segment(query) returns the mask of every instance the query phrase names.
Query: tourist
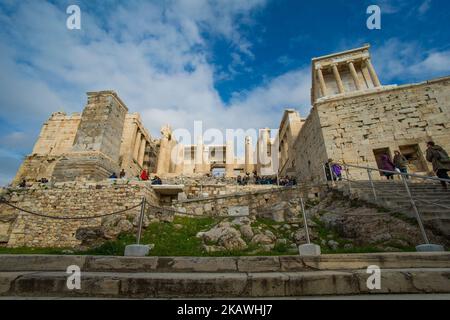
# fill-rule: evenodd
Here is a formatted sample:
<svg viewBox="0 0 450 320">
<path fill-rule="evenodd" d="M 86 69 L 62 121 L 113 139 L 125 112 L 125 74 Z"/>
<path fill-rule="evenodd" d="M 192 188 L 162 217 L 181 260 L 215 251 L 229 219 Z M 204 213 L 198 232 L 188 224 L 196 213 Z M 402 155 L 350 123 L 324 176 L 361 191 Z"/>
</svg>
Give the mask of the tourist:
<svg viewBox="0 0 450 320">
<path fill-rule="evenodd" d="M 111 179 L 117 179 L 117 176 L 115 172 L 113 172 L 113 174 L 108 178 Z"/>
<path fill-rule="evenodd" d="M 448 173 L 450 170 L 450 159 L 448 153 L 441 147 L 437 145 L 431 140 L 427 145 L 426 157 L 427 161 L 431 162 L 433 166 L 433 170 L 436 174 L 438 178 L 443 179 L 450 180 Z M 446 191 L 448 188 L 447 183 L 450 183 L 449 181 L 445 182 L 446 181 L 441 181 L 442 186 Z"/>
<path fill-rule="evenodd" d="M 238 185 L 242 185 L 242 179 L 241 175 L 238 175 L 237 178 L 237 183 Z"/>
<path fill-rule="evenodd" d="M 383 172 L 383 174 L 387 179 L 388 180 L 393 180 L 394 178 L 395 165 L 394 164 L 391 160 L 389 156 L 387 154 L 383 154 L 381 157 L 381 169 L 387 171 L 392 171 L 390 172 Z"/>
<path fill-rule="evenodd" d="M 26 188 L 26 181 L 24 178 L 21 183 L 19 185 L 20 188 Z"/>
<path fill-rule="evenodd" d="M 395 168 L 399 170 L 399 172 L 407 174 L 408 172 L 407 168 L 408 162 L 408 160 L 398 151 L 394 151 L 395 154 L 393 162 L 395 166 Z M 409 178 L 408 175 L 404 176 L 408 179 Z"/>
<path fill-rule="evenodd" d="M 334 178 L 337 181 L 341 181 L 342 179 L 342 168 L 339 164 L 333 163 L 331 167 Z"/>
<path fill-rule="evenodd" d="M 120 179 L 124 179 L 126 175 L 125 171 L 126 170 L 122 169 L 119 175 Z"/>
<path fill-rule="evenodd" d="M 162 185 L 162 181 L 159 177 L 155 175 L 155 177 L 151 180 L 151 184 L 154 185 Z"/>
<path fill-rule="evenodd" d="M 147 181 L 149 180 L 149 176 L 147 170 L 143 169 L 141 173 L 140 178 L 143 181 Z"/>
</svg>

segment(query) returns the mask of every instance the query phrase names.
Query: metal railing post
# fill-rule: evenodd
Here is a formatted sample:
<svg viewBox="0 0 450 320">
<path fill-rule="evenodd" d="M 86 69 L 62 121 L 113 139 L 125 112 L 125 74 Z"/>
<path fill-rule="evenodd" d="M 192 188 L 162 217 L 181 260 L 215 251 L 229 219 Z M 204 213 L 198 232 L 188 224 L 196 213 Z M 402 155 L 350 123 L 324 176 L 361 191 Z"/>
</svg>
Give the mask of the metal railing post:
<svg viewBox="0 0 450 320">
<path fill-rule="evenodd" d="M 145 211 L 146 201 L 145 197 L 143 197 L 141 205 L 141 209 L 140 214 L 139 223 L 137 237 L 137 243 L 139 246 L 140 242 L 142 233 L 142 228 Z"/>
<path fill-rule="evenodd" d="M 370 169 L 367 169 L 367 171 L 369 179 L 373 193 L 375 201 L 378 201 L 378 199 L 376 191 L 373 180 L 372 176 L 371 171 Z"/>
<path fill-rule="evenodd" d="M 311 244 L 309 233 L 307 221 L 305 208 L 303 198 L 304 197 L 300 197 L 301 205 L 304 221 L 305 232 L 308 245 L 309 244 Z"/>
<path fill-rule="evenodd" d="M 345 169 L 346 178 L 348 183 L 349 195 L 350 196 L 352 195 L 351 182 L 349 172 L 349 167 L 347 166 L 345 166 L 346 170 Z"/>
<path fill-rule="evenodd" d="M 405 175 L 401 175 L 401 178 L 404 183 L 405 187 L 406 190 L 417 219 L 423 238 L 426 244 L 430 244 L 430 243 L 425 230 L 420 214 L 416 204 L 413 198 L 412 194 L 408 185 L 407 180 L 404 176 Z"/>
<path fill-rule="evenodd" d="M 323 171 L 325 179 L 326 184 L 328 185 L 328 180 L 326 172 L 326 167 L 324 163 L 322 166 L 323 167 Z"/>
</svg>

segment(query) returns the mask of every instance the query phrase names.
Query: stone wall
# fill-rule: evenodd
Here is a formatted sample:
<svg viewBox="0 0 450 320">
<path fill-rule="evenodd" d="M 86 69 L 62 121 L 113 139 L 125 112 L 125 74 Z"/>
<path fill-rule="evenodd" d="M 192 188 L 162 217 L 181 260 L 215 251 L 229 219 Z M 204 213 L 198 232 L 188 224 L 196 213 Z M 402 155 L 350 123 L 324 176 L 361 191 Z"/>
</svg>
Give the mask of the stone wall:
<svg viewBox="0 0 450 320">
<path fill-rule="evenodd" d="M 52 216 L 91 216 L 118 211 L 138 205 L 144 196 L 150 204 L 159 205 L 157 196 L 148 184 L 143 182 L 130 182 L 125 181 L 107 181 L 99 183 L 80 183 L 74 182 L 60 183 L 50 186 L 37 184 L 31 188 L 25 189 L 8 189 L 2 191 L 6 200 L 19 207 Z M 65 247 L 70 248 L 78 246 L 83 242 L 76 237 L 79 229 L 100 228 L 113 219 L 116 222 L 125 217 L 132 221 L 139 215 L 140 207 L 117 216 L 84 220 L 58 220 L 36 216 L 20 212 L 4 204 L 0 204 L 0 242 L 10 247 Z"/>
<path fill-rule="evenodd" d="M 298 181 L 303 182 L 312 182 L 319 183 L 324 181 L 323 164 L 328 160 L 328 156 L 325 147 L 319 115 L 316 108 L 312 108 L 310 114 L 306 120 L 295 142 L 294 147 L 297 158 L 295 164 L 296 177 L 298 177 Z"/>
<path fill-rule="evenodd" d="M 63 154 L 71 150 L 81 118 L 81 115 L 77 113 L 69 116 L 62 112 L 55 112 L 43 126 L 39 136 L 31 154 L 27 156 L 17 172 L 12 184 L 17 185 L 24 179 L 29 182 L 33 182 L 40 179 L 45 178 L 49 179 L 53 175 L 53 171 L 56 163 L 61 159 Z"/>
<path fill-rule="evenodd" d="M 450 151 L 450 76 L 417 84 L 394 87 L 384 87 L 368 92 L 358 92 L 319 101 L 314 105 L 309 116 L 301 130 L 295 145 L 298 156 L 296 167 L 297 174 L 301 181 L 324 181 L 323 164 L 327 159 L 331 158 L 335 161 L 343 162 L 350 164 L 377 168 L 377 163 L 374 151 L 386 149 L 392 157 L 395 150 L 417 149 L 417 158 L 415 162 L 423 164 L 424 172 L 430 174 L 431 168 L 430 164 L 425 161 L 424 156 L 427 141 L 432 140 Z M 352 178 L 361 179 L 367 179 L 367 173 L 363 171 L 352 170 Z M 418 170 L 412 166 L 410 171 Z M 378 174 L 374 178 L 382 178 Z"/>
<path fill-rule="evenodd" d="M 191 199 L 173 202 L 173 208 L 181 212 L 196 216 L 227 216 L 229 207 L 240 206 L 248 206 L 251 215 L 256 215 L 272 217 L 273 211 L 273 207 L 292 200 L 297 199 L 301 196 L 305 198 L 319 198 L 322 193 L 322 187 L 312 187 L 304 185 L 291 188 L 281 187 L 269 190 L 256 190 L 252 192 L 244 192 L 235 194 L 221 195 L 195 199 Z M 285 208 L 280 207 L 276 209 L 284 210 Z"/>
</svg>

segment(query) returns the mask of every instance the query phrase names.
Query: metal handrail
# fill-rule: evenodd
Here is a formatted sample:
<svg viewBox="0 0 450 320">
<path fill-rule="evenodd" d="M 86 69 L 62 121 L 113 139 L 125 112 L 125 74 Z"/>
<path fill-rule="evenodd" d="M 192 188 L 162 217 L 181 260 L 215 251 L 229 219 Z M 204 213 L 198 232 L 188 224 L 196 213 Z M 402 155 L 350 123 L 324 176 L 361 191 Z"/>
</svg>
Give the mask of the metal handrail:
<svg viewBox="0 0 450 320">
<path fill-rule="evenodd" d="M 342 163 L 335 163 L 346 167 L 349 167 L 367 170 L 373 171 L 377 171 L 383 173 L 389 173 L 397 175 L 399 175 L 407 177 L 412 177 L 427 180 L 431 180 L 450 183 L 450 180 L 448 179 L 437 178 L 437 177 L 424 176 L 411 173 L 404 173 L 396 171 L 383 170 L 383 169 L 367 167 L 348 164 Z"/>
<path fill-rule="evenodd" d="M 387 194 L 393 194 L 399 196 L 405 196 L 402 193 L 390 190 L 391 191 L 386 191 L 376 187 L 375 185 L 368 186 L 364 182 L 345 178 L 341 178 L 345 181 L 348 181 L 353 183 L 354 184 L 368 187 L 366 188 L 375 188 L 378 193 L 386 195 Z M 445 209 L 449 209 L 450 211 L 450 207 L 439 203 L 437 203 L 444 200 L 440 200 L 436 202 L 429 201 L 424 199 L 422 199 L 416 195 L 415 194 L 414 198 L 416 201 L 427 204 L 436 206 Z"/>
<path fill-rule="evenodd" d="M 346 178 L 341 177 L 342 180 L 347 180 L 348 184 L 349 193 L 352 194 L 351 185 L 352 181 L 350 177 L 349 168 L 355 168 L 367 171 L 368 176 L 375 201 L 378 201 L 378 197 L 377 190 L 382 193 L 384 192 L 375 186 L 371 172 L 376 171 L 382 173 L 387 173 L 400 176 L 404 186 L 412 208 L 415 213 L 418 224 L 424 240 L 426 244 L 430 243 L 418 208 L 416 202 L 417 201 L 426 203 L 443 208 L 450 209 L 450 208 L 442 205 L 414 197 L 408 184 L 408 178 L 417 178 L 425 180 L 437 181 L 446 183 L 450 183 L 450 180 L 426 176 L 421 176 L 416 174 L 404 173 L 397 171 L 393 171 L 355 165 L 351 165 L 344 163 L 328 163 L 328 173 L 331 175 L 328 178 L 327 170 L 327 166 L 323 165 L 326 181 L 331 177 L 332 187 L 337 179 L 332 169 L 332 164 L 337 164 L 343 166 L 345 170 Z M 358 183 L 359 182 L 354 181 L 354 183 Z M 395 191 L 394 194 L 398 194 Z"/>
</svg>

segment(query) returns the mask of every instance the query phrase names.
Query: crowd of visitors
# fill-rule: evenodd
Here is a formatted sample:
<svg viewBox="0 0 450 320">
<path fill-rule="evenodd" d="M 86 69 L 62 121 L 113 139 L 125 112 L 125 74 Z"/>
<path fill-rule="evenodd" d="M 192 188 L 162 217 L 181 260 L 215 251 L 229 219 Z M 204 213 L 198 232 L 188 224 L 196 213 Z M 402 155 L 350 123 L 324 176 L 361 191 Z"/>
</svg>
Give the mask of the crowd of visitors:
<svg viewBox="0 0 450 320">
<path fill-rule="evenodd" d="M 427 143 L 426 160 L 432 164 L 433 170 L 437 177 L 448 181 L 441 181 L 443 188 L 447 190 L 450 183 L 450 178 L 448 173 L 450 170 L 450 157 L 445 149 L 431 141 Z M 408 180 L 408 159 L 399 151 L 395 151 L 393 161 L 387 153 L 381 155 L 379 164 L 381 169 L 387 172 L 381 172 L 388 180 L 394 180 L 395 173 L 402 173 Z M 237 185 L 246 185 L 250 184 L 267 185 L 294 186 L 297 185 L 297 180 L 295 177 L 287 176 L 280 178 L 276 176 L 259 176 L 255 170 L 252 176 L 248 172 L 243 176 L 239 175 L 236 179 Z M 343 168 L 340 164 L 333 162 L 333 159 L 329 159 L 325 164 L 325 172 L 328 181 L 341 181 Z M 151 179 L 147 170 L 143 169 L 140 174 L 135 178 L 142 181 L 151 181 L 151 185 L 162 185 L 162 179 L 155 174 Z M 110 175 L 109 179 L 126 179 L 126 172 L 123 168 L 118 175 L 114 172 Z M 24 178 L 18 186 L 21 188 L 27 188 L 27 182 Z M 42 178 L 35 182 L 46 184 L 50 181 L 46 178 Z"/>
<path fill-rule="evenodd" d="M 256 184 L 259 185 L 271 185 L 292 186 L 297 185 L 297 179 L 294 177 L 286 176 L 283 178 L 276 179 L 278 178 L 275 176 L 259 176 L 256 171 L 255 171 L 251 177 L 249 172 L 243 176 L 239 175 L 236 179 L 237 184 L 240 185 Z"/>
</svg>

